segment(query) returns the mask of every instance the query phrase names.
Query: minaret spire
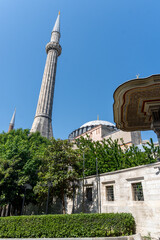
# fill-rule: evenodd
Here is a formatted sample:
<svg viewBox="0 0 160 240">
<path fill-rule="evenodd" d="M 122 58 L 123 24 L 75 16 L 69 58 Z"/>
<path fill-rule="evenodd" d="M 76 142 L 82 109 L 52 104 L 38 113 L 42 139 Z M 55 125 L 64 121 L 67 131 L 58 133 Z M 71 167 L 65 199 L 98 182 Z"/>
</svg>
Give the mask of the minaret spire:
<svg viewBox="0 0 160 240">
<path fill-rule="evenodd" d="M 42 134 L 41 135 L 45 137 L 50 138 L 53 136 L 52 127 L 52 113 L 53 99 L 54 93 L 55 79 L 56 73 L 57 59 L 58 57 L 61 53 L 61 47 L 59 43 L 60 39 L 60 15 L 59 13 L 51 34 L 51 38 L 50 42 L 46 45 L 46 49 L 47 57 L 43 76 L 41 88 L 35 116 L 30 133 L 38 131 Z"/>
<path fill-rule="evenodd" d="M 52 31 L 51 38 L 50 42 L 55 42 L 59 43 L 60 37 L 60 11 L 59 13 L 56 20 L 55 24 Z"/>
<path fill-rule="evenodd" d="M 14 129 L 15 119 L 16 111 L 16 107 L 15 109 L 10 122 L 8 132 L 9 132 Z"/>
<path fill-rule="evenodd" d="M 59 11 L 55 24 L 53 28 L 52 32 L 59 32 L 60 34 L 60 11 Z"/>
</svg>

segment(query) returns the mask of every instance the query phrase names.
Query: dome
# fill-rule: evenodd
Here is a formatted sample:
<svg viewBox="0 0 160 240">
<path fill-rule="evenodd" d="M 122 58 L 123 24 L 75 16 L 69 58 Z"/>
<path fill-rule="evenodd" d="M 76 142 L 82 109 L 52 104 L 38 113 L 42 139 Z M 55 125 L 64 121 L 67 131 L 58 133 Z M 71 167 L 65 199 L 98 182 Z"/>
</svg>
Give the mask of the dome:
<svg viewBox="0 0 160 240">
<path fill-rule="evenodd" d="M 80 128 L 92 126 L 96 126 L 101 125 L 111 126 L 115 127 L 115 125 L 110 122 L 106 121 L 98 120 L 94 120 L 96 121 L 90 121 L 82 125 Z"/>
<path fill-rule="evenodd" d="M 117 131 L 117 130 L 116 126 L 112 123 L 107 121 L 97 120 L 93 120 L 95 121 L 90 121 L 84 124 L 79 128 L 70 133 L 68 138 L 71 139 L 73 139 L 85 133 L 99 125 L 102 125 L 103 131 L 102 129 L 103 133 L 103 136 L 107 134 L 113 133 L 113 132 Z"/>
</svg>

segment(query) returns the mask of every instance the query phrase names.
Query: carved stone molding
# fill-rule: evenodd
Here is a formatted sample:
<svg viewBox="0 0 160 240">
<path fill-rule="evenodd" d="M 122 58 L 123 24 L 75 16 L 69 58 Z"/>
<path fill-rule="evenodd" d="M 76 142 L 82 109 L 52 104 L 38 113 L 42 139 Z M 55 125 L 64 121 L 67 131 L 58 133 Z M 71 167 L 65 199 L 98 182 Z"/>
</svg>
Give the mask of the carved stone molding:
<svg viewBox="0 0 160 240">
<path fill-rule="evenodd" d="M 58 56 L 60 56 L 62 49 L 59 43 L 53 42 L 49 42 L 46 46 L 46 51 L 48 55 L 48 51 L 53 49 L 57 51 L 58 52 Z"/>
</svg>

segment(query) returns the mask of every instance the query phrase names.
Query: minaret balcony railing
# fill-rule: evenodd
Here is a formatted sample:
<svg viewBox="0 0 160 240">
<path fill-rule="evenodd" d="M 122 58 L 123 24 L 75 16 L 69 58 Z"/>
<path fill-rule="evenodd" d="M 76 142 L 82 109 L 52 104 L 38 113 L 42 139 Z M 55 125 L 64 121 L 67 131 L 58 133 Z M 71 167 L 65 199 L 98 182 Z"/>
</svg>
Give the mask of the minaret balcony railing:
<svg viewBox="0 0 160 240">
<path fill-rule="evenodd" d="M 58 57 L 61 53 L 62 49 L 59 43 L 51 42 L 49 42 L 46 46 L 46 51 L 48 55 L 48 51 L 51 50 L 56 50 L 58 53 Z"/>
</svg>

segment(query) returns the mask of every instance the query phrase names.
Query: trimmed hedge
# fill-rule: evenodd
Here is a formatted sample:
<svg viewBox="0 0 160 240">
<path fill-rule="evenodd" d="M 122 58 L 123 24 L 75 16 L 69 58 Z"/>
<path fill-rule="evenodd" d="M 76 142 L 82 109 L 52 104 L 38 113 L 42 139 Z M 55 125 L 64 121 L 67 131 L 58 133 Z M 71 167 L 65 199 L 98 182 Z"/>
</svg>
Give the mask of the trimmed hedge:
<svg viewBox="0 0 160 240">
<path fill-rule="evenodd" d="M 26 216 L 4 217 L 0 217 L 0 238 L 58 238 L 91 237 L 119 236 L 126 235 L 130 235 L 135 233 L 135 223 L 134 219 L 132 215 L 127 213 L 120 213 L 88 214 L 84 214 L 80 214 L 64 215 L 54 215 Z"/>
</svg>

